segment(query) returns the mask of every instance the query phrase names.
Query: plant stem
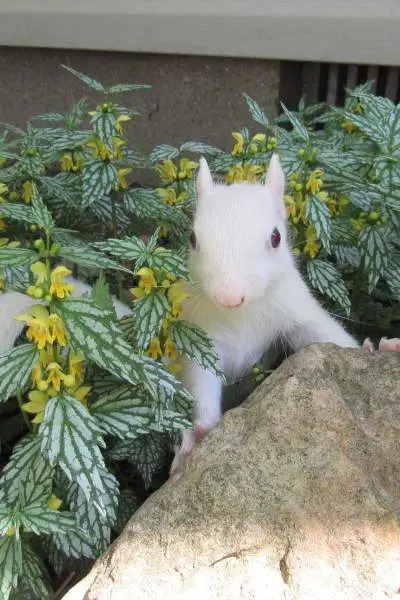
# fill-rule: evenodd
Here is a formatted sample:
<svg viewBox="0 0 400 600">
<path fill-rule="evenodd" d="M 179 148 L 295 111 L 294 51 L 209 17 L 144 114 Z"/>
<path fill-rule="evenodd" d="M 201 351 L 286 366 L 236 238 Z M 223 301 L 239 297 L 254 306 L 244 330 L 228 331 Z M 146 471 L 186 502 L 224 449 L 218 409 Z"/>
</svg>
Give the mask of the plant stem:
<svg viewBox="0 0 400 600">
<path fill-rule="evenodd" d="M 118 234 L 117 215 L 117 201 L 116 203 L 117 196 L 117 192 L 112 192 L 111 195 L 112 219 L 112 229 L 114 238 L 117 238 Z M 122 300 L 123 298 L 123 285 L 122 274 L 119 272 L 116 273 L 117 289 L 117 294 L 119 299 Z"/>
<path fill-rule="evenodd" d="M 20 391 L 18 389 L 17 396 L 17 400 L 20 411 L 23 419 L 30 433 L 33 429 L 32 425 L 30 421 L 22 407 L 23 400 L 22 399 L 22 395 Z"/>
</svg>

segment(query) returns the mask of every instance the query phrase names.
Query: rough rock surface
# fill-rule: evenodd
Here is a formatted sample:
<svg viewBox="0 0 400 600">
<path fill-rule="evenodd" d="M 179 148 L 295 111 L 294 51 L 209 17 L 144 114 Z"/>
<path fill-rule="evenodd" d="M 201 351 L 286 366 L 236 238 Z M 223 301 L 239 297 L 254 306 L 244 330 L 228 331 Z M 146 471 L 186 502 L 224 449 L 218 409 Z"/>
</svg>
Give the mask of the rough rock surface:
<svg viewBox="0 0 400 600">
<path fill-rule="evenodd" d="M 205 437 L 180 471 L 173 477 L 137 511 L 120 537 L 97 563 L 87 577 L 66 595 L 64 600 L 237 600 L 386 600 L 400 596 L 400 355 L 390 353 L 366 354 L 359 350 L 341 350 L 332 345 L 313 345 L 287 359 L 277 371 L 256 390 L 245 404 L 225 414 L 219 426 Z"/>
</svg>

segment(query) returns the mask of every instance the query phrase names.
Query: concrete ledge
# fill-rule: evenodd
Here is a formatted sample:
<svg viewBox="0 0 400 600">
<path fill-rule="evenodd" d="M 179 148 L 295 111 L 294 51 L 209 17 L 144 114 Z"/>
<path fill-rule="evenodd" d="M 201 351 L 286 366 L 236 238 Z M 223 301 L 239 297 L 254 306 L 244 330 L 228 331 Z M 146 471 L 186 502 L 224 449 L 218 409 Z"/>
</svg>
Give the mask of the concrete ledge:
<svg viewBox="0 0 400 600">
<path fill-rule="evenodd" d="M 361 0 L 328 2 L 324 0 L 178 0 L 56 0 L 49 1 L 28 0 L 14 0 L 0 6 L 0 45 L 157 53 L 338 62 L 365 64 L 398 65 L 400 61 L 400 6 L 398 0 Z"/>
</svg>

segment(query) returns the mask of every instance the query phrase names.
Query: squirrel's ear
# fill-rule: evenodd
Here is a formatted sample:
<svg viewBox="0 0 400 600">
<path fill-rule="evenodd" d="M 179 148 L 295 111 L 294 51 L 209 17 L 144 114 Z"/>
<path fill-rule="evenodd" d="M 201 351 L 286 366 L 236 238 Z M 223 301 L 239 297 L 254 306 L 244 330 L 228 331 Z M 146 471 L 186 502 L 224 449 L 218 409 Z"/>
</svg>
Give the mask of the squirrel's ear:
<svg viewBox="0 0 400 600">
<path fill-rule="evenodd" d="M 267 172 L 266 179 L 266 184 L 270 189 L 274 197 L 279 204 L 279 209 L 283 218 L 286 218 L 287 214 L 284 198 L 285 184 L 285 176 L 278 156 L 275 152 L 271 158 Z"/>
<path fill-rule="evenodd" d="M 211 173 L 207 162 L 205 158 L 201 156 L 199 163 L 199 169 L 197 174 L 196 183 L 196 188 L 198 197 L 201 197 L 203 195 L 207 195 L 212 192 L 213 188 L 213 181 Z"/>
</svg>

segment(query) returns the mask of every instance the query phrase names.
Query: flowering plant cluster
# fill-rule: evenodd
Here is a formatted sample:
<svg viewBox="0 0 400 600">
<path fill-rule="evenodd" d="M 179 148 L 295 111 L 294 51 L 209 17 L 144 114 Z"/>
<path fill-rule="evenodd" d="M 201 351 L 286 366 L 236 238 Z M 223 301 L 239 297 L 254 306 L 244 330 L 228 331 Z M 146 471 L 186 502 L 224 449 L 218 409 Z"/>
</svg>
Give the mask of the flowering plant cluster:
<svg viewBox="0 0 400 600">
<path fill-rule="evenodd" d="M 95 559 L 118 533 L 168 465 L 172 449 L 184 428 L 190 427 L 191 397 L 177 377 L 185 357 L 218 374 L 218 356 L 206 333 L 184 319 L 183 302 L 188 296 L 186 254 L 194 202 L 193 180 L 200 155 L 206 155 L 213 171 L 228 183 L 263 180 L 272 152 L 279 153 L 287 177 L 286 200 L 294 254 L 311 286 L 338 310 L 355 318 L 391 324 L 399 320 L 400 278 L 399 212 L 400 204 L 400 109 L 387 100 L 373 96 L 366 85 L 349 92 L 343 109 L 300 106 L 297 112 L 285 111 L 271 123 L 255 100 L 245 95 L 252 117 L 261 129 L 252 135 L 246 127 L 233 133 L 233 146 L 229 153 L 202 142 L 186 142 L 178 148 L 164 143 L 145 155 L 130 142 L 127 132 L 138 112 L 117 102 L 120 95 L 147 88 L 143 85 L 120 84 L 108 87 L 86 75 L 67 68 L 102 99 L 92 106 L 86 97 L 74 105 L 67 114 L 52 113 L 32 118 L 24 130 L 9 124 L 0 137 L 0 291 L 17 291 L 30 297 L 33 306 L 16 317 L 26 328 L 14 348 L 0 356 L 0 409 L 4 411 L 0 431 L 0 600 L 52 599 L 55 585 L 79 558 Z M 135 186 L 135 172 L 151 168 L 160 180 L 155 188 Z M 95 284 L 90 294 L 76 296 L 71 274 Z M 111 292 L 131 307 L 130 314 L 118 319 Z M 255 365 L 253 375 L 257 384 L 267 375 L 261 365 Z M 8 426 L 7 414 L 19 425 L 13 432 Z"/>
</svg>

